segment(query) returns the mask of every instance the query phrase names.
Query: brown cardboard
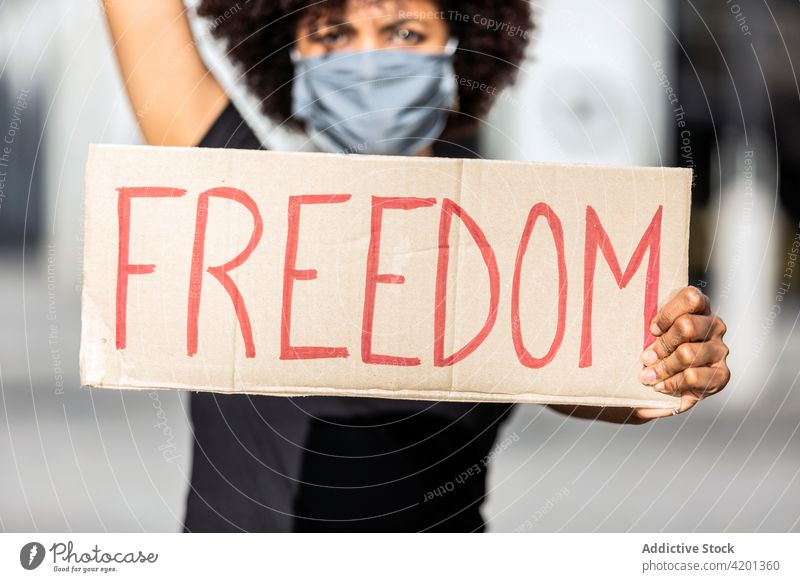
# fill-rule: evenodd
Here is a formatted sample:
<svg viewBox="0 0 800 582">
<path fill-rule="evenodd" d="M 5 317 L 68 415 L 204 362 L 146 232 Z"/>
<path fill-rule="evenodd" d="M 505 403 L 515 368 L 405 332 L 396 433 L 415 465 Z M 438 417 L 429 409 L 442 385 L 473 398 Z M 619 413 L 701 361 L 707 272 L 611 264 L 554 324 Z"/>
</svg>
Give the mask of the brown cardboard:
<svg viewBox="0 0 800 582">
<path fill-rule="evenodd" d="M 86 174 L 84 283 L 82 301 L 81 380 L 85 386 L 130 389 L 176 389 L 284 395 L 340 395 L 435 400 L 551 403 L 672 408 L 678 400 L 639 383 L 640 354 L 646 341 L 646 277 L 651 272 L 650 313 L 686 283 L 691 171 L 683 169 L 554 165 L 522 162 L 150 147 L 91 146 Z M 482 342 L 460 361 L 449 359 L 490 323 L 492 290 L 498 299 L 495 321 Z M 612 272 L 614 249 L 621 276 L 638 246 L 641 263 L 621 290 Z M 585 315 L 585 273 L 591 273 L 592 253 L 596 252 L 591 317 Z M 519 243 L 533 207 L 540 211 L 523 254 Z M 299 213 L 296 249 L 287 248 L 290 219 Z M 128 268 L 125 259 L 125 200 L 128 193 L 148 195 L 129 197 Z M 216 269 L 249 248 L 251 255 L 225 272 Z M 560 302 L 564 301 L 562 341 L 554 349 Z M 512 318 L 516 266 L 519 270 L 518 318 Z M 591 354 L 580 346 L 588 346 L 585 321 L 591 321 Z M 561 299 L 559 269 L 566 273 L 566 291 Z M 490 283 L 491 254 L 496 263 L 498 279 Z M 291 330 L 282 345 L 283 314 Z M 196 347 L 192 338 L 192 313 L 196 313 Z M 237 292 L 245 309 L 233 310 Z M 436 316 L 437 296 L 447 300 Z M 255 233 L 255 215 L 260 216 L 261 234 Z M 450 236 L 439 239 L 449 219 Z M 563 233 L 563 263 L 556 250 L 561 241 Z M 121 301 L 127 273 L 127 297 Z"/>
</svg>

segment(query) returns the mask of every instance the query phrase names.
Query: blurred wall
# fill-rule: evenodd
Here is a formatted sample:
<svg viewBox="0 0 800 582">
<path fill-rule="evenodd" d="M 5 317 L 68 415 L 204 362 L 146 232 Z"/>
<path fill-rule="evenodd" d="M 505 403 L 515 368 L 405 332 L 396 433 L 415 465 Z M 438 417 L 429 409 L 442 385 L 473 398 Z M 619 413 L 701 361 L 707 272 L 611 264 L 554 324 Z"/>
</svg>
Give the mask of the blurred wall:
<svg viewBox="0 0 800 582">
<path fill-rule="evenodd" d="M 561 162 L 655 165 L 665 165 L 673 133 L 667 127 L 668 104 L 653 65 L 658 60 L 668 72 L 672 70 L 669 3 L 665 0 L 650 2 L 575 0 L 568 2 L 542 0 L 534 3 L 537 29 L 529 49 L 530 60 L 521 69 L 517 85 L 502 94 L 484 130 L 486 157 Z"/>
</svg>

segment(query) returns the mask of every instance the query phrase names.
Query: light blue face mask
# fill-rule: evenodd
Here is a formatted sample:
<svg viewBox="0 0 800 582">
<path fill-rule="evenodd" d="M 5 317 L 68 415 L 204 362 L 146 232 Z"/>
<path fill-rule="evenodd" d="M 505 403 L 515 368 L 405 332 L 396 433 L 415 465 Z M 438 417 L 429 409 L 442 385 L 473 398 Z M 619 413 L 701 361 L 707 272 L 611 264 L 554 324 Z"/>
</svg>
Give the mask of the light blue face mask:
<svg viewBox="0 0 800 582">
<path fill-rule="evenodd" d="M 413 155 L 434 142 L 440 135 L 446 123 L 449 110 L 455 103 L 457 88 L 453 70 L 453 56 L 457 42 L 453 39 L 448 43 L 444 52 L 435 54 L 401 49 L 385 49 L 332 53 L 320 56 L 300 58 L 294 50 L 291 57 L 296 67 L 292 90 L 292 115 L 305 123 L 311 139 L 324 151 L 333 152 L 398 155 Z"/>
</svg>

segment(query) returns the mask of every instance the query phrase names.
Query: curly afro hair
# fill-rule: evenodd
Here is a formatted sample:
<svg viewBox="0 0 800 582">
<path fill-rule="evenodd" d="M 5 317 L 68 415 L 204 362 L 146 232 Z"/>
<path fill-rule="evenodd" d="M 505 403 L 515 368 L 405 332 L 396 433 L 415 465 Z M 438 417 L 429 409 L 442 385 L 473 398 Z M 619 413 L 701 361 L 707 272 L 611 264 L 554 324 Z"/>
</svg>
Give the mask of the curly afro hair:
<svg viewBox="0 0 800 582">
<path fill-rule="evenodd" d="M 247 86 L 260 99 L 263 112 L 274 122 L 296 129 L 303 129 L 303 123 L 291 117 L 291 81 L 295 73 L 289 52 L 294 45 L 299 22 L 305 18 L 314 19 L 341 14 L 348 0 L 252 0 L 242 3 L 225 0 L 200 0 L 197 13 L 209 20 L 212 34 L 226 43 L 229 57 L 242 68 Z M 450 114 L 444 135 L 451 137 L 464 135 L 474 128 L 479 118 L 486 114 L 500 91 L 513 83 L 534 28 L 531 6 L 527 0 L 432 0 L 447 21 L 451 35 L 459 38 L 459 45 L 454 57 L 454 71 L 458 79 L 459 112 Z"/>
</svg>

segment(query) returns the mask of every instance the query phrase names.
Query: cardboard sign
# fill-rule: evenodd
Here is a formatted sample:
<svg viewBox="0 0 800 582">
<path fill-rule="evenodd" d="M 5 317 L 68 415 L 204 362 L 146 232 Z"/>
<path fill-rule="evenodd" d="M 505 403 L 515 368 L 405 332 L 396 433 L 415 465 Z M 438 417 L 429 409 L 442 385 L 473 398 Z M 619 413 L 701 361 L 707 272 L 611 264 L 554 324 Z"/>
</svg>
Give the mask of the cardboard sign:
<svg viewBox="0 0 800 582">
<path fill-rule="evenodd" d="M 178 389 L 282 395 L 338 395 L 439 400 L 553 403 L 673 408 L 678 400 L 639 383 L 641 350 L 653 340 L 646 329 L 658 306 L 686 283 L 691 171 L 680 169 L 549 165 L 521 162 L 177 148 L 94 146 L 89 151 L 85 213 L 85 268 L 82 309 L 81 378 L 85 386 L 131 389 Z"/>
</svg>

